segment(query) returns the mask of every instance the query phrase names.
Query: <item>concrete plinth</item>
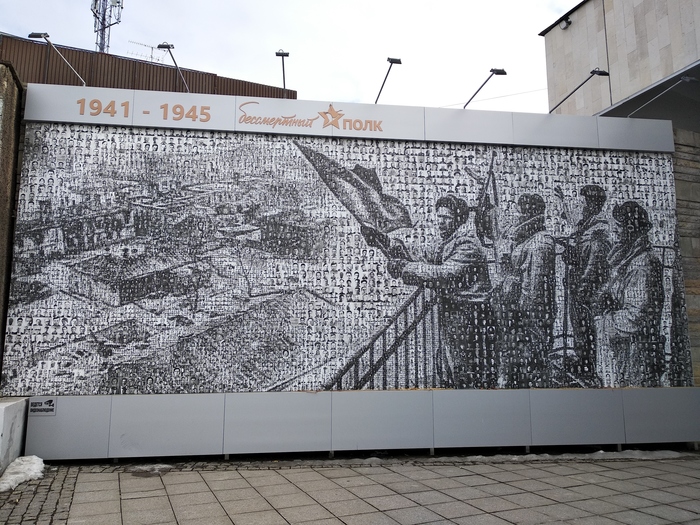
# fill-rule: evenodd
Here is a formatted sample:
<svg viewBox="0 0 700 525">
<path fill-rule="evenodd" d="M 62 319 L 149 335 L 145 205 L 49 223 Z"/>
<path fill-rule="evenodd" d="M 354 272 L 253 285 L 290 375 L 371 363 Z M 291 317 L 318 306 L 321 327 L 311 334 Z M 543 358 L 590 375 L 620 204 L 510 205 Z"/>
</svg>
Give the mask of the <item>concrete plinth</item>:
<svg viewBox="0 0 700 525">
<path fill-rule="evenodd" d="M 22 454 L 23 450 L 26 424 L 28 398 L 6 397 L 8 398 L 0 398 L 0 476 L 9 464 Z"/>
</svg>

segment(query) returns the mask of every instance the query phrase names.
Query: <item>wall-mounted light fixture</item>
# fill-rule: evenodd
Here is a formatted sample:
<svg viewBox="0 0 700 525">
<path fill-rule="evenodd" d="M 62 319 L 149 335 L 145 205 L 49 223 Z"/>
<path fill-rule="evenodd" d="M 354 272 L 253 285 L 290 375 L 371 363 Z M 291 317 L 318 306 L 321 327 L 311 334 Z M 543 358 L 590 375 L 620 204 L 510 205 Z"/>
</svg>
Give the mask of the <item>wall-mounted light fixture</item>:
<svg viewBox="0 0 700 525">
<path fill-rule="evenodd" d="M 375 100 L 375 104 L 377 104 L 379 97 L 380 96 L 386 81 L 388 77 L 392 67 L 395 64 L 402 64 L 401 59 L 397 58 L 388 58 L 387 60 L 390 64 L 389 68 L 386 75 L 379 92 L 376 99 Z"/>
<path fill-rule="evenodd" d="M 572 24 L 572 22 L 568 16 L 559 21 L 559 25 L 560 29 L 565 30 Z"/>
<path fill-rule="evenodd" d="M 472 96 L 465 104 L 463 107 L 464 110 L 467 106 L 484 86 L 495 74 L 500 76 L 507 75 L 507 72 L 503 69 L 496 68 L 492 68 L 489 73 L 491 73 L 484 82 L 477 90 Z"/>
<path fill-rule="evenodd" d="M 68 61 L 58 50 L 49 39 L 49 34 L 44 32 L 33 32 L 28 35 L 28 38 L 35 39 L 44 39 L 47 43 L 63 60 L 81 81 L 83 86 L 86 87 L 86 82 L 78 73 Z M 46 66 L 47 70 L 45 73 L 45 77 L 44 81 L 47 82 L 48 61 Z M 48 60 L 48 54 L 46 59 Z"/>
<path fill-rule="evenodd" d="M 179 67 L 176 61 L 172 52 L 172 48 L 173 50 L 175 45 L 164 42 L 157 46 L 158 49 L 167 49 L 175 66 L 184 85 L 188 94 L 190 92 L 189 88 Z"/>
<path fill-rule="evenodd" d="M 608 78 L 609 74 L 607 71 L 599 69 L 600 68 L 596 68 L 591 71 L 589 77 L 588 77 L 555 106 L 549 111 L 550 115 L 552 113 L 589 80 L 595 76 L 604 76 Z"/>
</svg>

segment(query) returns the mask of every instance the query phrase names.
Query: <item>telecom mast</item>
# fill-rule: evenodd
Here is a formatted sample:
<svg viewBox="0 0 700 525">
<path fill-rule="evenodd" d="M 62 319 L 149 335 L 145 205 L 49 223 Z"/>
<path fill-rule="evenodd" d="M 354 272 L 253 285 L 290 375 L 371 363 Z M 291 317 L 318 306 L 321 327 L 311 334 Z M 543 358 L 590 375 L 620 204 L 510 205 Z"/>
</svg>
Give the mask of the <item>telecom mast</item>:
<svg viewBox="0 0 700 525">
<path fill-rule="evenodd" d="M 107 53 L 109 49 L 110 33 L 110 27 L 121 22 L 121 14 L 123 7 L 123 0 L 92 0 L 92 12 L 94 16 L 94 30 L 96 34 L 96 51 L 104 53 Z"/>
</svg>

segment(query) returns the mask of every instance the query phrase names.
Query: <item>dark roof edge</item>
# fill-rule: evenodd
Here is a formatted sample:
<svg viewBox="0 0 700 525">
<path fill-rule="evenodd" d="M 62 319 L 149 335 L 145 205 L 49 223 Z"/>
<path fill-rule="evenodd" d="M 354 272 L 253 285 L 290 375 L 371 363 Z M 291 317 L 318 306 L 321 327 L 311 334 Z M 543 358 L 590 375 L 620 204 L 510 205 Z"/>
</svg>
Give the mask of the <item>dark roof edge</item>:
<svg viewBox="0 0 700 525">
<path fill-rule="evenodd" d="M 97 51 L 60 44 L 52 41 L 53 46 L 62 50 L 69 50 L 92 55 L 105 54 L 125 61 L 136 62 L 160 67 L 176 69 L 175 67 L 168 64 L 149 62 L 151 61 L 108 53 L 101 53 Z M 48 46 L 48 43 L 42 40 L 34 39 L 30 39 L 6 33 L 0 31 L 0 38 L 4 37 L 8 37 L 15 40 L 20 40 L 42 46 Z M 218 74 L 184 67 L 180 67 L 181 70 L 199 73 L 209 74 L 219 76 Z M 233 79 L 237 81 L 241 79 Z"/>
<path fill-rule="evenodd" d="M 578 4 L 556 20 L 555 22 L 538 34 L 538 36 L 544 36 L 552 29 L 559 24 L 559 22 L 567 18 L 571 14 L 580 8 L 580 6 L 584 4 L 590 0 L 583 0 Z"/>
<path fill-rule="evenodd" d="M 246 80 L 229 77 L 225 77 L 215 73 L 183 67 L 179 67 L 181 71 L 185 71 L 197 74 L 212 75 L 217 78 L 225 80 L 230 80 L 247 83 L 246 84 L 282 90 L 283 88 Z M 103 53 L 121 60 L 140 63 L 152 66 L 172 69 L 176 69 L 176 66 L 167 64 L 156 63 L 145 60 L 108 53 Z M 0 31 L 0 41 L 6 37 L 11 39 L 24 41 L 32 43 L 36 45 L 49 46 L 45 41 L 25 38 Z M 52 44 L 57 48 L 63 50 L 70 50 L 82 53 L 93 54 L 93 55 L 100 54 L 99 52 L 86 49 L 63 45 L 52 41 Z M 290 93 L 295 93 L 298 97 L 298 91 L 291 89 L 286 89 Z M 4 64 L 9 62 L 3 62 Z"/>
<path fill-rule="evenodd" d="M 700 66 L 700 59 L 655 82 L 600 111 L 592 116 L 607 116 L 608 113 L 612 112 L 620 106 L 663 85 L 665 83 L 671 82 L 681 78 L 688 71 L 696 67 Z"/>
</svg>

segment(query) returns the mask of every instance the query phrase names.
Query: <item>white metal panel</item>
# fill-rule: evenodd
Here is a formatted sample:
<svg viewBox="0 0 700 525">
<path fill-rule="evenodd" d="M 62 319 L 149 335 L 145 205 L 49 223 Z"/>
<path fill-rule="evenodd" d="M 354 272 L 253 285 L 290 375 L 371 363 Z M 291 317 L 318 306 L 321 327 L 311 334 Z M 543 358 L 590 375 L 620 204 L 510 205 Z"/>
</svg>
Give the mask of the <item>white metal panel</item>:
<svg viewBox="0 0 700 525">
<path fill-rule="evenodd" d="M 667 152 L 674 151 L 671 121 L 601 117 L 587 117 L 432 108 L 242 97 L 202 94 L 126 90 L 122 89 L 29 84 L 24 119 L 33 121 L 88 123 L 97 125 L 136 126 L 244 131 L 262 133 L 362 138 L 440 141 L 472 143 L 504 144 Z M 597 144 L 593 140 L 593 126 L 597 127 Z"/>
<path fill-rule="evenodd" d="M 530 402 L 532 422 L 532 445 L 620 444 L 625 442 L 625 431 L 623 411 L 622 394 L 621 390 L 603 389 L 590 389 L 554 390 L 540 389 L 530 391 Z"/>
<path fill-rule="evenodd" d="M 331 392 L 312 393 L 306 392 L 272 392 L 270 393 L 226 394 L 224 437 L 224 454 L 316 451 L 331 451 Z"/>
<path fill-rule="evenodd" d="M 520 145 L 545 146 L 554 147 L 598 148 L 599 144 L 598 133 L 598 124 L 595 118 L 580 116 L 556 115 L 521 113 L 513 113 L 513 143 Z"/>
<path fill-rule="evenodd" d="M 28 415 L 25 453 L 51 460 L 127 457 L 210 455 L 230 453 L 427 448 L 627 443 L 700 442 L 700 388 L 642 388 L 635 389 L 577 390 L 512 390 L 360 391 L 305 393 L 199 394 L 102 396 L 33 397 L 30 401 L 55 400 L 55 414 Z"/>
<path fill-rule="evenodd" d="M 38 456 L 48 460 L 103 458 L 110 457 L 108 451 L 112 396 L 46 396 L 30 398 L 30 402 L 37 401 L 53 400 L 55 407 L 55 415 L 29 415 L 27 421 L 27 431 L 25 449 L 25 454 Z"/>
<path fill-rule="evenodd" d="M 527 446 L 531 444 L 530 409 L 529 390 L 437 390 L 433 392 L 435 448 L 453 447 Z"/>
<path fill-rule="evenodd" d="M 28 84 L 24 118 L 29 121 L 65 122 L 120 126 L 132 126 L 134 91 L 122 89 L 34 84 Z"/>
<path fill-rule="evenodd" d="M 223 454 L 224 402 L 225 394 L 178 394 L 176 395 L 127 395 L 113 396 L 111 426 L 109 436 L 109 457 L 128 457 L 206 455 Z"/>
<path fill-rule="evenodd" d="M 238 96 L 236 100 L 235 117 L 235 131 L 242 132 L 322 136 L 332 137 L 335 126 L 342 126 L 340 119 L 342 115 L 334 117 L 332 105 L 326 102 L 244 97 Z"/>
<path fill-rule="evenodd" d="M 413 391 L 348 391 L 332 392 L 332 440 L 333 450 L 360 450 L 383 449 L 433 448 L 433 431 L 432 390 Z"/>
<path fill-rule="evenodd" d="M 513 113 L 431 108 L 425 108 L 425 140 L 432 141 L 501 144 L 513 144 Z"/>
<path fill-rule="evenodd" d="M 201 129 L 231 131 L 235 129 L 235 97 L 218 95 L 180 93 L 152 91 L 136 91 L 134 96 L 133 121 L 133 126 L 187 129 Z"/>
<path fill-rule="evenodd" d="M 424 140 L 424 108 L 420 107 L 372 105 L 370 104 L 356 104 L 335 102 L 333 106 L 336 111 L 340 111 L 344 114 L 340 119 L 340 127 L 331 129 L 334 137 L 416 140 Z"/>
<path fill-rule="evenodd" d="M 700 388 L 688 388 L 648 388 L 626 389 L 622 390 L 624 409 L 624 419 L 627 443 L 700 442 Z"/>
<path fill-rule="evenodd" d="M 671 121 L 660 120 L 605 117 L 596 117 L 598 121 L 599 149 L 669 152 L 675 151 Z"/>
</svg>

